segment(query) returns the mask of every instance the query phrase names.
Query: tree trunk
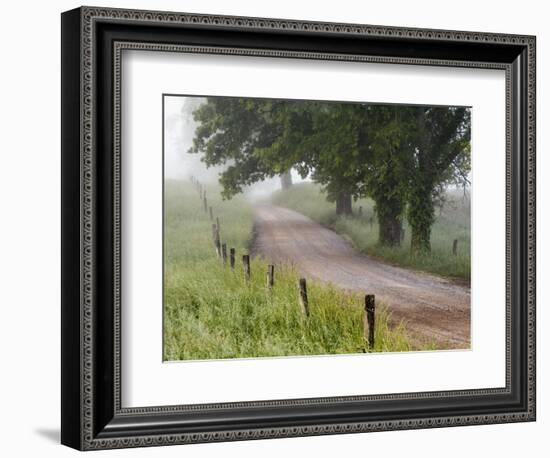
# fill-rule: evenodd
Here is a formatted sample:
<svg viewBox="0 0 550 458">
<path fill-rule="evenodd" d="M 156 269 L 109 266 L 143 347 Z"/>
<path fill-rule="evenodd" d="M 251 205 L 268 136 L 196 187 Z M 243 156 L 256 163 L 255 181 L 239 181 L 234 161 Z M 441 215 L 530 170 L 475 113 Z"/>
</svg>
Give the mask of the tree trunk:
<svg viewBox="0 0 550 458">
<path fill-rule="evenodd" d="M 292 185 L 293 184 L 292 179 L 291 171 L 289 170 L 285 172 L 281 174 L 280 173 L 281 186 L 283 190 L 289 189 Z"/>
<path fill-rule="evenodd" d="M 375 200 L 377 217 L 379 225 L 379 243 L 383 245 L 392 246 L 401 246 L 402 222 L 402 216 L 404 209 L 404 205 L 400 198 L 386 198 L 381 196 Z"/>
<path fill-rule="evenodd" d="M 336 215 L 352 215 L 352 197 L 350 193 L 344 192 L 337 192 L 336 199 Z"/>
<path fill-rule="evenodd" d="M 389 246 L 400 246 L 401 242 L 402 224 L 400 215 L 385 214 L 382 216 L 378 215 L 379 225 L 379 243 Z"/>
<path fill-rule="evenodd" d="M 427 227 L 424 225 L 416 227 L 412 225 L 411 247 L 411 251 L 418 253 L 427 253 L 431 251 L 431 245 L 430 241 L 431 233 L 431 227 Z"/>
<path fill-rule="evenodd" d="M 432 199 L 432 184 L 426 184 L 420 185 L 418 183 L 410 195 L 408 209 L 408 220 L 412 230 L 411 241 L 411 251 L 417 253 L 430 252 L 431 248 L 430 238 L 431 236 L 431 228 L 435 218 L 434 205 Z"/>
</svg>

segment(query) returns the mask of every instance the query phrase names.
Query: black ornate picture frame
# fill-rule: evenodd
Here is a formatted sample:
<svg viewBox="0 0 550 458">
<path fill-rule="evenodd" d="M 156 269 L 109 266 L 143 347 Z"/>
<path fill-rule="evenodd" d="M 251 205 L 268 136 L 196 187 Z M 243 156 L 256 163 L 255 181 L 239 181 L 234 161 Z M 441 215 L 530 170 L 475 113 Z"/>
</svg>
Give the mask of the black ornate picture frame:
<svg viewBox="0 0 550 458">
<path fill-rule="evenodd" d="M 83 450 L 393 430 L 528 421 L 535 419 L 535 37 L 528 36 L 252 18 L 82 7 L 62 14 L 62 444 Z M 472 68 L 494 68 L 506 71 L 506 175 L 506 384 L 504 388 L 264 401 L 129 408 L 121 406 L 120 219 L 120 55 L 125 49 L 368 62 Z"/>
</svg>

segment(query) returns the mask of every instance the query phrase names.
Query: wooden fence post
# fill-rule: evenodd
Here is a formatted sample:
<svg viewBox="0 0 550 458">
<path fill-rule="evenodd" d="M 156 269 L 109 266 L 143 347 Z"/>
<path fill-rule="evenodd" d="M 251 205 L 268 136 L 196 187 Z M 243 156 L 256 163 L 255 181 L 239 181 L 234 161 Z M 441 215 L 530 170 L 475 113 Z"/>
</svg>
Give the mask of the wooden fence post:
<svg viewBox="0 0 550 458">
<path fill-rule="evenodd" d="M 221 241 L 220 232 L 219 220 L 220 219 L 216 218 L 217 223 L 215 225 L 215 232 L 216 244 L 218 252 L 218 256 L 221 256 L 221 250 L 220 239 Z"/>
<path fill-rule="evenodd" d="M 453 255 L 457 256 L 457 249 L 458 241 L 459 240 L 455 239 L 453 241 L 452 251 Z"/>
<path fill-rule="evenodd" d="M 209 212 L 210 220 L 213 221 L 213 213 L 212 206 L 209 207 Z"/>
<path fill-rule="evenodd" d="M 221 248 L 222 258 L 224 266 L 227 262 L 227 252 L 226 243 L 222 243 Z"/>
<path fill-rule="evenodd" d="M 306 317 L 309 317 L 309 308 L 307 292 L 307 288 L 306 279 L 304 278 L 300 278 L 299 281 L 299 299 L 302 309 L 303 312 Z"/>
<path fill-rule="evenodd" d="M 268 289 L 272 289 L 274 285 L 274 265 L 268 265 L 267 276 L 267 285 Z"/>
<path fill-rule="evenodd" d="M 374 349 L 375 338 L 375 295 L 366 295 L 365 298 L 364 328 L 364 336 L 368 343 L 370 349 Z"/>
<path fill-rule="evenodd" d="M 235 266 L 235 248 L 230 248 L 230 266 L 231 270 L 234 270 Z"/>
<path fill-rule="evenodd" d="M 215 245 L 216 243 L 216 233 L 217 235 L 216 226 L 215 224 L 212 224 L 212 238 L 214 242 Z"/>
<path fill-rule="evenodd" d="M 208 210 L 208 206 L 207 203 L 206 192 L 205 195 L 203 199 L 203 205 L 205 214 Z"/>
<path fill-rule="evenodd" d="M 249 255 L 243 255 L 242 259 L 243 261 L 244 274 L 246 282 L 250 281 L 251 274 L 250 267 L 250 259 Z"/>
<path fill-rule="evenodd" d="M 213 241 L 215 246 L 217 256 L 221 258 L 221 249 L 219 232 L 215 224 L 212 224 L 213 237 Z"/>
</svg>

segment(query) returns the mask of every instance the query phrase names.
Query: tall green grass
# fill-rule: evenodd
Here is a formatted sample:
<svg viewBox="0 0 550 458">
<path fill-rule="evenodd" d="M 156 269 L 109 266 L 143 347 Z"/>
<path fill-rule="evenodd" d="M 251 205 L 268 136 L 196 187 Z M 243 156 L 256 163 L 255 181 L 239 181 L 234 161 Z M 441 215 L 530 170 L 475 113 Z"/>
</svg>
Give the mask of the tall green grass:
<svg viewBox="0 0 550 458">
<path fill-rule="evenodd" d="M 359 251 L 388 261 L 395 264 L 445 276 L 470 280 L 470 202 L 458 192 L 448 194 L 446 203 L 441 210 L 436 210 L 436 221 L 432 227 L 431 242 L 431 253 L 423 255 L 413 254 L 410 249 L 411 230 L 405 218 L 404 222 L 405 236 L 400 247 L 388 247 L 378 244 L 378 228 L 373 201 L 369 199 L 361 199 L 353 204 L 354 216 L 337 216 L 335 212 L 335 204 L 327 201 L 319 186 L 312 183 L 299 183 L 286 190 L 276 192 L 271 199 L 275 204 L 293 209 L 332 229 L 346 237 Z M 458 248 L 456 256 L 451 253 L 454 239 L 458 240 Z M 359 207 L 362 207 L 362 216 L 359 215 Z"/>
<path fill-rule="evenodd" d="M 298 273 L 286 266 L 276 266 L 274 288 L 270 292 L 266 286 L 267 262 L 256 258 L 251 261 L 251 280 L 245 281 L 242 265 L 242 255 L 248 253 L 253 223 L 253 211 L 242 195 L 223 203 L 219 198 L 219 190 L 214 187 L 208 188 L 207 197 L 220 221 L 222 240 L 230 247 L 236 247 L 236 268 L 234 272 L 217 258 L 212 240 L 211 221 L 203 209 L 197 193 L 191 184 L 167 180 L 165 188 L 165 225 L 164 318 L 164 360 L 209 359 L 355 353 L 367 351 L 406 351 L 412 349 L 403 325 L 390 328 L 388 314 L 382 304 L 378 304 L 375 347 L 369 349 L 363 336 L 363 318 L 362 299 L 358 295 L 308 280 L 308 291 L 310 306 L 310 318 L 304 317 L 298 302 Z"/>
</svg>

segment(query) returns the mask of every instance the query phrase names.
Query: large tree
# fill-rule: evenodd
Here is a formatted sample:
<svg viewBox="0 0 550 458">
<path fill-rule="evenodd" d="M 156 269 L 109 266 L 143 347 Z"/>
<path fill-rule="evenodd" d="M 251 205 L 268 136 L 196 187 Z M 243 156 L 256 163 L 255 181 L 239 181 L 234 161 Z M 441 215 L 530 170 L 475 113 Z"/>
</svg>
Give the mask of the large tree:
<svg viewBox="0 0 550 458">
<path fill-rule="evenodd" d="M 379 241 L 389 245 L 399 245 L 402 229 L 401 219 L 404 211 L 412 230 L 411 247 L 412 252 L 425 252 L 430 250 L 430 238 L 434 217 L 434 204 L 443 199 L 449 184 L 469 184 L 468 177 L 470 169 L 470 109 L 465 107 L 435 107 L 431 106 L 365 105 L 358 124 L 362 126 L 360 150 L 366 152 L 360 164 L 364 169 L 365 194 L 373 198 L 378 216 L 380 232 Z"/>
<path fill-rule="evenodd" d="M 320 103 L 312 115 L 313 121 L 313 132 L 309 141 L 314 152 L 310 160 L 312 171 L 312 179 L 322 185 L 327 194 L 328 199 L 336 202 L 336 215 L 352 215 L 352 200 L 361 197 L 363 192 L 363 179 L 361 170 L 358 166 L 359 156 L 359 132 L 357 123 L 358 117 L 357 106 L 340 103 Z"/>
<path fill-rule="evenodd" d="M 207 166 L 226 165 L 225 169 L 220 176 L 223 197 L 228 198 L 243 191 L 243 187 L 274 176 L 282 176 L 283 186 L 292 182 L 288 178 L 288 173 L 294 165 L 305 176 L 309 171 L 300 158 L 301 152 L 293 138 L 301 138 L 308 135 L 307 111 L 296 102 L 265 99 L 218 98 L 212 97 L 194 111 L 193 117 L 198 124 L 190 153 L 203 153 L 202 159 Z M 282 144 L 286 145 L 285 154 L 274 155 L 274 148 Z"/>
<path fill-rule="evenodd" d="M 414 124 L 410 131 L 412 153 L 412 160 L 409 166 L 409 181 L 407 201 L 407 219 L 412 229 L 411 249 L 415 252 L 425 252 L 430 250 L 430 240 L 431 230 L 435 217 L 434 204 L 441 196 L 449 183 L 469 184 L 468 175 L 470 168 L 470 138 L 471 132 L 470 109 L 465 107 L 416 107 L 414 111 Z"/>
</svg>

